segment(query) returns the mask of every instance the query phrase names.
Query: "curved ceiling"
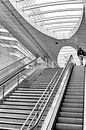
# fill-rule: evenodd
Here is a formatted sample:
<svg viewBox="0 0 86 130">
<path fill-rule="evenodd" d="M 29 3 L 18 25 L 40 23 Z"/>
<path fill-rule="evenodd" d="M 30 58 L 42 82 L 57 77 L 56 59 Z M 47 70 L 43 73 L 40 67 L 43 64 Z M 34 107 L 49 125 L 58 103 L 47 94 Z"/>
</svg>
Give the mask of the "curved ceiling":
<svg viewBox="0 0 86 130">
<path fill-rule="evenodd" d="M 16 7 L 23 16 L 25 16 L 28 21 L 32 24 L 33 22 L 35 25 L 35 27 L 38 27 L 40 31 L 41 31 L 58 39 L 65 39 L 69 38 L 73 35 L 74 31 L 74 28 L 76 31 L 77 25 L 79 28 L 79 24 L 80 26 L 83 10 L 83 1 L 81 0 L 28 0 L 30 1 L 24 0 L 13 0 L 14 1 L 16 1 Z M 11 0 L 11 2 L 13 1 Z"/>
<path fill-rule="evenodd" d="M 27 11 L 24 10 L 25 8 L 28 7 L 27 4 L 29 5 L 29 7 L 31 6 L 31 8 L 33 3 L 28 4 L 30 2 L 30 0 L 28 1 L 28 0 L 12 0 L 9 2 L 9 0 L 6 1 L 6 0 L 1 1 L 1 4 L 0 4 L 0 23 L 16 38 L 19 40 L 19 42 L 21 42 L 24 46 L 27 47 L 27 49 L 29 49 L 34 54 L 36 55 L 36 54 L 39 54 L 41 57 L 43 57 L 43 58 L 46 57 L 47 59 L 52 60 L 57 64 L 56 61 L 57 61 L 57 56 L 60 50 L 64 45 L 70 45 L 70 46 L 73 46 L 74 48 L 76 48 L 76 46 L 78 44 L 85 46 L 86 44 L 85 42 L 86 40 L 85 40 L 86 39 L 86 30 L 85 30 L 86 24 L 85 24 L 85 17 L 84 17 L 84 13 L 83 13 L 83 19 L 82 20 L 81 26 L 79 27 L 79 29 L 74 36 L 67 40 L 57 40 L 57 39 L 50 37 L 42 33 L 32 26 L 31 26 L 31 24 L 29 24 L 29 22 L 26 21 L 22 16 L 26 16 L 26 17 L 28 21 L 31 21 L 32 20 L 36 21 L 36 20 L 40 19 L 41 20 L 41 19 L 43 20 L 43 19 L 46 19 L 44 18 L 44 14 L 42 13 L 41 14 L 37 14 L 38 15 L 30 16 L 31 14 L 35 13 L 36 14 L 36 13 L 40 13 L 41 9 L 31 9 L 31 10 L 27 10 Z M 13 8 L 13 6 L 10 4 L 10 2 L 14 1 L 16 9 L 17 9 L 21 11 L 22 16 L 16 11 L 15 8 Z M 64 17 L 69 17 L 69 16 L 67 16 L 64 14 Z M 72 12 L 77 10 L 74 10 L 74 8 L 71 9 L 73 10 Z M 77 0 L 70 0 L 73 1 L 73 2 Z M 35 22 L 35 25 L 37 25 L 37 23 Z M 62 1 L 60 0 L 60 4 L 63 0 Z M 60 17 L 59 15 L 60 19 L 61 19 L 62 16 Z M 65 12 L 69 12 L 69 10 Z M 80 22 L 80 18 L 78 22 Z M 57 34 L 58 35 L 59 32 L 61 32 L 59 31 Z M 35 10 L 37 10 L 36 12 Z M 72 17 L 72 15 L 70 17 Z M 64 0 L 67 1 L 67 0 Z M 82 6 L 83 6 L 83 3 Z M 71 20 L 72 23 L 72 20 Z M 37 22 L 40 23 L 40 22 Z M 44 27 L 41 27 L 44 28 Z M 81 9 L 82 10 L 82 8 Z M 64 11 L 63 12 L 64 13 Z M 55 16 L 54 17 L 55 18 Z M 68 27 L 68 25 L 67 26 Z"/>
</svg>

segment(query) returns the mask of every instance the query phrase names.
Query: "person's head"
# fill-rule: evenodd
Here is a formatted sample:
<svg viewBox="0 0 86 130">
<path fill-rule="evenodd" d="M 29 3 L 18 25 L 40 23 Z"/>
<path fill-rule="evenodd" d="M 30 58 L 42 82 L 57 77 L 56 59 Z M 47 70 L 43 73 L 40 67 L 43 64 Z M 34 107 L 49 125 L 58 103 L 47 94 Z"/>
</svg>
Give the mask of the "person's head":
<svg viewBox="0 0 86 130">
<path fill-rule="evenodd" d="M 79 50 L 81 50 L 81 47 L 79 47 Z"/>
<path fill-rule="evenodd" d="M 81 50 L 81 47 L 79 46 L 77 46 L 77 50 Z"/>
</svg>

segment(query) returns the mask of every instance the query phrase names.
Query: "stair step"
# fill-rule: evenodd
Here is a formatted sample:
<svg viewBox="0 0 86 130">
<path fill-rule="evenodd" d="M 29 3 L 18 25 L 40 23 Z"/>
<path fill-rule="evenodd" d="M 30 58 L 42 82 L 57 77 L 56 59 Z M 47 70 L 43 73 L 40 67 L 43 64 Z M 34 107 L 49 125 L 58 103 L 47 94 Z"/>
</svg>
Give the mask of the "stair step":
<svg viewBox="0 0 86 130">
<path fill-rule="evenodd" d="M 36 89 L 32 88 L 18 88 L 18 90 L 25 91 L 29 91 L 27 90 L 32 91 L 44 91 L 44 89 L 40 88 L 34 88 Z"/>
<path fill-rule="evenodd" d="M 31 95 L 32 93 L 32 95 L 35 94 L 42 94 L 44 92 L 42 91 L 28 91 L 30 90 L 27 91 L 15 90 L 15 93 L 25 93 L 26 94 L 27 93 Z"/>
<path fill-rule="evenodd" d="M 12 102 L 8 101 L 4 101 L 4 104 L 12 104 L 10 105 L 14 104 L 17 105 L 21 105 L 30 106 L 28 107 L 33 106 L 37 103 L 35 103 L 24 102 L 20 102 L 14 101 Z"/>
<path fill-rule="evenodd" d="M 31 104 L 34 104 L 32 105 L 36 104 L 39 99 L 35 98 L 36 99 L 28 99 L 30 98 L 25 99 L 21 98 L 23 99 L 19 98 L 6 98 L 5 102 L 6 101 L 15 102 L 23 102 Z M 40 102 L 41 103 L 44 99 L 43 97 Z M 46 97 L 45 102 L 47 99 Z"/>
<path fill-rule="evenodd" d="M 23 96 L 21 95 L 28 96 L 35 96 L 40 97 L 42 95 L 40 94 L 33 94 L 23 93 L 19 93 L 15 92 L 17 93 L 12 93 L 12 95 L 19 95 Z"/>
<path fill-rule="evenodd" d="M 17 119 L 22 120 L 26 120 L 28 116 L 28 114 L 24 114 L 20 113 L 22 114 L 16 113 L 17 114 L 13 113 L 0 113 L 0 118 L 4 118 L 8 119 L 6 118 L 10 119 L 14 119 L 19 120 Z"/>
<path fill-rule="evenodd" d="M 6 98 L 5 102 L 6 101 L 15 102 L 26 102 L 32 104 L 36 104 L 38 100 L 34 100 L 26 99 L 20 99 L 14 98 L 16 99 L 10 98 Z"/>
<path fill-rule="evenodd" d="M 21 126 L 22 125 L 16 125 L 3 123 L 1 124 L 0 125 L 0 129 L 3 130 L 19 130 Z"/>
<path fill-rule="evenodd" d="M 0 109 L 12 109 L 17 110 L 15 109 L 19 110 L 17 109 L 22 110 L 30 110 L 28 109 L 32 110 L 33 108 L 33 106 L 31 107 L 32 106 L 28 107 L 30 106 L 19 105 L 13 104 L 15 105 L 11 104 L 13 105 L 10 104 L 6 105 L 8 104 L 3 105 L 5 104 L 1 105 L 0 104 Z"/>
<path fill-rule="evenodd" d="M 28 114 L 26 115 L 30 114 L 31 111 L 29 110 L 18 110 L 6 109 L 1 109 L 0 107 L 0 113 L 13 113 L 18 114 L 16 113 L 21 114 Z"/>
<path fill-rule="evenodd" d="M 24 96 L 16 95 L 10 95 L 9 98 L 16 99 L 14 98 L 21 99 L 29 99 L 33 100 L 37 100 L 41 97 L 37 97 L 33 96 L 35 97 L 31 96 L 33 97 L 29 96 L 26 96 L 22 95 Z"/>
<path fill-rule="evenodd" d="M 72 124 L 68 124 L 60 123 L 56 123 L 56 130 L 82 130 L 82 125 Z"/>
<path fill-rule="evenodd" d="M 60 111 L 59 116 L 72 118 L 82 118 L 83 114 L 81 113 L 77 113 L 65 112 L 61 112 Z"/>
<path fill-rule="evenodd" d="M 58 117 L 58 123 L 62 123 L 71 124 L 80 124 L 78 125 L 82 124 L 82 119 L 80 118 L 76 118 L 64 117 Z"/>
<path fill-rule="evenodd" d="M 14 119 L 10 118 L 12 119 L 6 118 L 1 118 L 0 116 L 0 124 L 4 122 L 4 123 L 8 124 L 21 125 L 23 124 L 25 120 L 18 120 Z"/>
<path fill-rule="evenodd" d="M 20 102 L 24 103 L 22 102 L 27 103 L 31 106 L 33 105 L 31 104 L 35 105 L 36 104 L 38 100 L 31 100 L 33 101 L 26 99 L 14 99 L 8 98 L 4 101 L 11 102 Z"/>
</svg>

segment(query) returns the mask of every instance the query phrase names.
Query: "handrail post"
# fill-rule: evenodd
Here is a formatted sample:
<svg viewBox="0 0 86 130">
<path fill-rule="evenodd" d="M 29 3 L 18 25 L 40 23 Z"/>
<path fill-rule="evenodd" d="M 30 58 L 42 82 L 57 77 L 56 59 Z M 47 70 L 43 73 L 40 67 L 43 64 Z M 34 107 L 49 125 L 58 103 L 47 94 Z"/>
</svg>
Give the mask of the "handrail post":
<svg viewBox="0 0 86 130">
<path fill-rule="evenodd" d="M 39 103 L 37 106 L 37 119 L 39 115 Z"/>
<path fill-rule="evenodd" d="M 18 86 L 19 84 L 19 74 L 18 76 Z"/>
</svg>

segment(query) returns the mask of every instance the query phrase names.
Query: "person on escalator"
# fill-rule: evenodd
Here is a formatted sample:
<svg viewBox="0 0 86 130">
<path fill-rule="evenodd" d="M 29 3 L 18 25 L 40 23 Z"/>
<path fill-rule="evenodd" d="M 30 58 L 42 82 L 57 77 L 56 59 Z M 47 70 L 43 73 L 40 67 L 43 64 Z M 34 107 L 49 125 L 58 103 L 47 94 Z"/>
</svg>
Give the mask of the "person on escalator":
<svg viewBox="0 0 86 130">
<path fill-rule="evenodd" d="M 79 58 L 81 66 L 82 64 L 83 66 L 83 63 L 84 51 L 81 47 L 77 46 L 77 54 Z"/>
</svg>

